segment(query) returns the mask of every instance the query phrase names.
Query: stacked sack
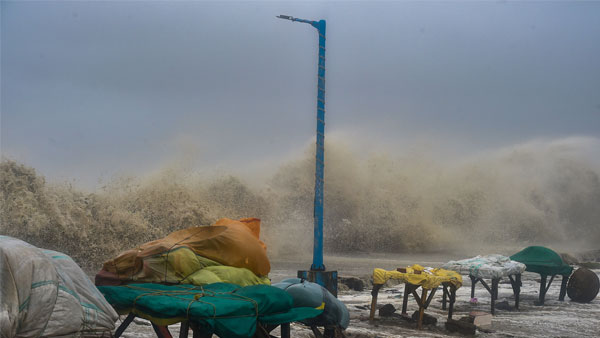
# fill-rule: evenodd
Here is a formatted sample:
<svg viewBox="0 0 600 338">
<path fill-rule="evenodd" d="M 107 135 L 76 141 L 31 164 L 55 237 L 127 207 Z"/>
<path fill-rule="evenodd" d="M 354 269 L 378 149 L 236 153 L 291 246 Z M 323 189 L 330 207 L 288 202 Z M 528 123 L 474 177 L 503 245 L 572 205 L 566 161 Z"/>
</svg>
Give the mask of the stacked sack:
<svg viewBox="0 0 600 338">
<path fill-rule="evenodd" d="M 25 337 L 104 336 L 110 335 L 118 316 L 80 267 L 68 256 L 62 253 L 38 248 L 20 240 L 6 236 L 0 236 L 0 338 Z"/>
</svg>

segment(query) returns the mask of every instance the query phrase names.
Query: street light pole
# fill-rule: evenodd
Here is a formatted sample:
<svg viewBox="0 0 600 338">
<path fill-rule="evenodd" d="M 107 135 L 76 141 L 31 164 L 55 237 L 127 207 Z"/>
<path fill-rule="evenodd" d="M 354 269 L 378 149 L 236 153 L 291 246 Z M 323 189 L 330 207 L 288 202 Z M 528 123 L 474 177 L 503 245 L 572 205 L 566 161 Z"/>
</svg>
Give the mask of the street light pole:
<svg viewBox="0 0 600 338">
<path fill-rule="evenodd" d="M 318 80 L 317 113 L 316 148 L 315 171 L 314 217 L 314 234 L 313 261 L 310 271 L 299 271 L 299 276 L 316 282 L 329 289 L 337 296 L 337 270 L 325 274 L 325 267 L 323 261 L 323 198 L 324 168 L 324 143 L 325 111 L 325 64 L 326 20 L 314 21 L 296 18 L 291 16 L 283 15 L 279 15 L 277 18 L 309 24 L 317 29 L 319 37 L 318 62 Z M 331 290 L 332 279 L 336 280 Z M 314 278 L 310 278 L 311 274 Z"/>
</svg>

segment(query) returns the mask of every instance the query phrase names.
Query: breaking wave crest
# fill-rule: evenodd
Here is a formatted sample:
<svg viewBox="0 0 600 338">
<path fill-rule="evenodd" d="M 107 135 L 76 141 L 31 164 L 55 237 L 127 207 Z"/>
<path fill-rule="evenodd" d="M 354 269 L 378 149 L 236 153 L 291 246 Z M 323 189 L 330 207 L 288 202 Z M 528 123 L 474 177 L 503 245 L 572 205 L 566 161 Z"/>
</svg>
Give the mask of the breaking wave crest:
<svg viewBox="0 0 600 338">
<path fill-rule="evenodd" d="M 593 138 L 568 138 L 551 141 L 536 141 L 483 153 L 449 163 L 423 154 L 396 156 L 383 153 L 359 157 L 347 143 L 329 141 L 326 146 L 325 209 L 325 248 L 330 252 L 413 252 L 442 251 L 473 244 L 488 245 L 505 242 L 517 245 L 573 243 L 591 246 L 600 241 L 600 165 L 597 161 L 600 141 Z M 1 164 L 0 234 L 15 236 L 39 246 L 68 252 L 81 264 L 94 266 L 125 249 L 185 227 L 210 224 L 220 217 L 258 217 L 263 220 L 262 234 L 272 256 L 310 251 L 312 244 L 312 215 L 314 172 L 313 152 L 307 151 L 302 157 L 282 164 L 266 182 L 250 184 L 237 177 L 224 175 L 209 179 L 169 168 L 151 176 L 115 179 L 94 193 L 86 193 L 66 183 L 49 183 L 33 169 L 5 158 Z"/>
</svg>

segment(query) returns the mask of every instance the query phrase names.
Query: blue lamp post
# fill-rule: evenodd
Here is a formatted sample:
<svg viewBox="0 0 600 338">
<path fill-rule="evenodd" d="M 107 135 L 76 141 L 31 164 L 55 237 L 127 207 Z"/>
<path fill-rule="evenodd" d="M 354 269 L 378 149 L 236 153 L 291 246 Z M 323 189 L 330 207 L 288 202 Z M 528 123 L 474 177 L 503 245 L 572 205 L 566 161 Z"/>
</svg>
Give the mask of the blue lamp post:
<svg viewBox="0 0 600 338">
<path fill-rule="evenodd" d="M 279 15 L 277 18 L 309 24 L 317 29 L 319 37 L 318 56 L 318 79 L 317 112 L 316 149 L 315 186 L 314 205 L 314 236 L 313 261 L 310 271 L 299 271 L 298 276 L 318 283 L 330 290 L 333 294 L 337 295 L 337 271 L 326 272 L 323 260 L 323 193 L 324 171 L 324 143 L 325 109 L 325 64 L 326 20 L 314 21 L 296 18 L 285 15 Z"/>
</svg>

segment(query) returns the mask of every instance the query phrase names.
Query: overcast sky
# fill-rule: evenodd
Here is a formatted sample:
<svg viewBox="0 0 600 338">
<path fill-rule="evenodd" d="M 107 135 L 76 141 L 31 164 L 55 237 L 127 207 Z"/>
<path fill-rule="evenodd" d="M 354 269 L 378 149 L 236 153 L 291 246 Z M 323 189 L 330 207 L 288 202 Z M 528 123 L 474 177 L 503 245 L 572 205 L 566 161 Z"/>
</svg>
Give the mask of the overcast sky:
<svg viewBox="0 0 600 338">
<path fill-rule="evenodd" d="M 317 32 L 308 25 L 276 19 L 278 13 L 327 22 L 327 66 L 326 141 L 337 138 L 366 149 L 403 149 L 424 143 L 432 147 L 479 151 L 486 148 L 503 147 L 538 138 L 559 138 L 575 136 L 600 137 L 600 2 L 469 2 L 186 2 L 17 2 L 1 1 L 1 155 L 29 164 L 52 179 L 74 179 L 88 186 L 111 175 L 151 171 L 182 157 L 199 169 L 274 162 L 301 153 L 314 139 L 316 106 Z"/>
</svg>

